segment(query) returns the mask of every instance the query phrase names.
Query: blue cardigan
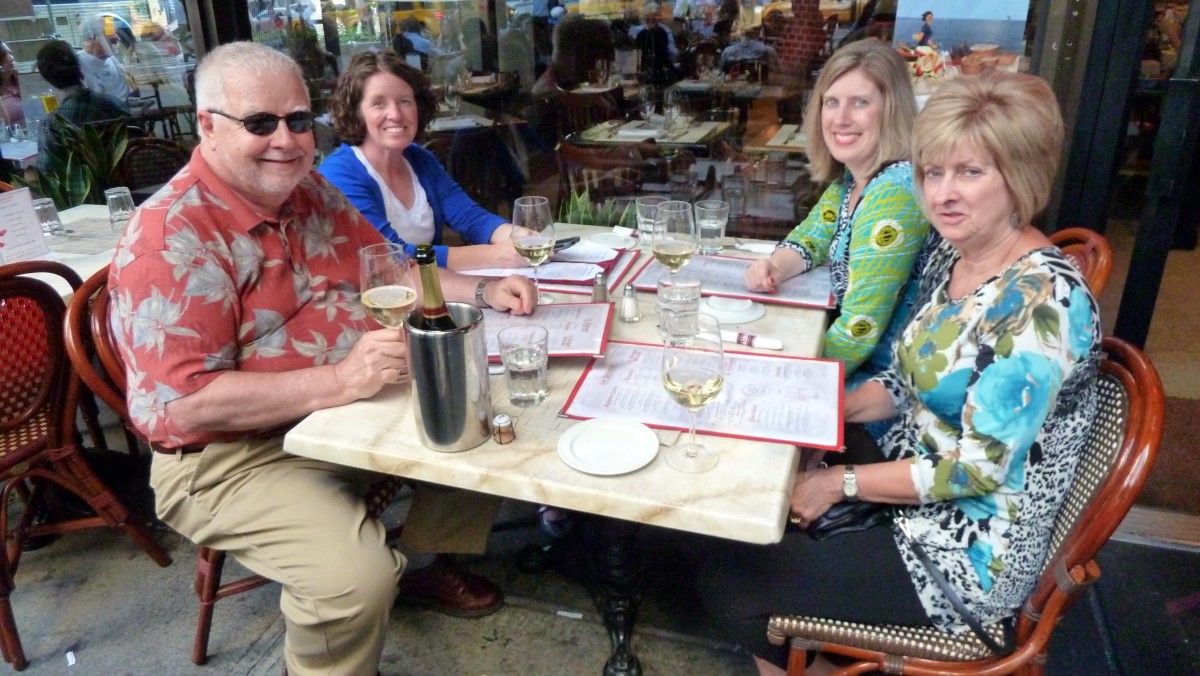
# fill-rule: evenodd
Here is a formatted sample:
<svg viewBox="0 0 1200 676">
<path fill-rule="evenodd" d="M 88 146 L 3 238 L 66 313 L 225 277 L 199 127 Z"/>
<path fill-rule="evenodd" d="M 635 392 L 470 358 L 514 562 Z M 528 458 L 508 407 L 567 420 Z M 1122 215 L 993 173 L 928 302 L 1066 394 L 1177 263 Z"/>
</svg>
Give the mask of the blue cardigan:
<svg viewBox="0 0 1200 676">
<path fill-rule="evenodd" d="M 410 144 L 403 154 L 410 164 L 426 194 L 434 215 L 434 234 L 433 239 L 438 265 L 445 268 L 449 246 L 441 245 L 443 227 L 447 225 L 462 236 L 468 244 L 488 243 L 495 229 L 507 220 L 489 212 L 472 200 L 466 193 L 448 174 L 433 154 L 416 144 Z M 387 219 L 382 192 L 379 184 L 370 174 L 349 145 L 343 144 L 322 162 L 317 170 L 342 191 L 372 225 L 389 241 L 405 245 L 406 250 L 411 256 L 415 251 L 415 243 L 408 243 L 401 239 Z"/>
</svg>

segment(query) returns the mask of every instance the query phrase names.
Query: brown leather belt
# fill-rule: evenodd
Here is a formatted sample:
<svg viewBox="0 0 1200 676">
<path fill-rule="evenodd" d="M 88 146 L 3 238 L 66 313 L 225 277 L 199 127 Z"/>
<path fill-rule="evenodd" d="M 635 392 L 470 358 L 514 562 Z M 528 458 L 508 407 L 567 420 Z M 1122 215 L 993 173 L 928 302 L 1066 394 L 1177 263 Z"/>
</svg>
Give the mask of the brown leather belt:
<svg viewBox="0 0 1200 676">
<path fill-rule="evenodd" d="M 154 452 L 169 455 L 200 453 L 206 448 L 207 444 L 186 445 L 181 447 L 173 448 L 164 447 L 156 442 L 150 442 L 150 447 Z"/>
</svg>

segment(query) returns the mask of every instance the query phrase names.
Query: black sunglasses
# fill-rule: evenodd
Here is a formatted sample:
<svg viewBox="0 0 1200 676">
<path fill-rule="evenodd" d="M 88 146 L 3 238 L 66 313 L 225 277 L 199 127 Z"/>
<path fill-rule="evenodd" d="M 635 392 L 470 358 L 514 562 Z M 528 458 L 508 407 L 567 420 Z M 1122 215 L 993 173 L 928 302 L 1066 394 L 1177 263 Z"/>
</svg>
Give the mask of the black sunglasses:
<svg viewBox="0 0 1200 676">
<path fill-rule="evenodd" d="M 294 134 L 308 133 L 313 129 L 315 116 L 311 111 L 297 111 L 284 116 L 280 116 L 268 113 L 256 113 L 243 118 L 238 118 L 218 110 L 208 109 L 209 113 L 216 114 L 241 124 L 249 133 L 260 136 L 269 136 L 275 132 L 280 121 L 285 121 L 288 130 Z"/>
</svg>

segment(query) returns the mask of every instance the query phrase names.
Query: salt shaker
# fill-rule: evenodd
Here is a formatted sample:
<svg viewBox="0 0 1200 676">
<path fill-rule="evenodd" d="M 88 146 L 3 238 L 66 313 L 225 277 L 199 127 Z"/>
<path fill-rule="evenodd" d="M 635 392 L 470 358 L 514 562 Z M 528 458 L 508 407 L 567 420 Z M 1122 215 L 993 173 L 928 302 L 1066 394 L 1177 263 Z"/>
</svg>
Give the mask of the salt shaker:
<svg viewBox="0 0 1200 676">
<path fill-rule="evenodd" d="M 621 305 L 621 311 L 620 320 L 631 323 L 640 321 L 641 316 L 639 304 L 635 289 L 632 283 L 625 284 Z"/>
<path fill-rule="evenodd" d="M 591 300 L 595 303 L 599 303 L 608 302 L 608 296 L 605 276 L 603 272 L 598 272 L 595 277 L 592 292 Z"/>
</svg>

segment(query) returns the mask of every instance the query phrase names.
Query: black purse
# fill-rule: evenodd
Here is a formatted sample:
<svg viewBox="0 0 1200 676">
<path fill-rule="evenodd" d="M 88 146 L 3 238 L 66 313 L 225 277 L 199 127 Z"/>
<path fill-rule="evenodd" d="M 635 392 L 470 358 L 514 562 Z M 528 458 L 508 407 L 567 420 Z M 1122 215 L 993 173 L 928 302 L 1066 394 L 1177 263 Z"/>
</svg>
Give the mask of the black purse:
<svg viewBox="0 0 1200 676">
<path fill-rule="evenodd" d="M 810 523 L 805 530 L 808 535 L 815 540 L 822 540 L 839 534 L 861 531 L 877 526 L 891 523 L 893 516 L 891 505 L 860 501 L 842 501 L 835 504 L 821 516 Z"/>
<path fill-rule="evenodd" d="M 835 504 L 821 516 L 814 520 L 804 530 L 812 539 L 821 540 L 845 533 L 862 531 L 876 526 L 890 524 L 895 510 L 892 505 L 862 501 L 842 501 Z M 833 462 L 822 463 L 823 467 L 835 464 L 867 464 L 886 461 L 875 440 L 861 425 L 849 423 L 844 426 L 843 439 L 846 451 L 835 454 L 826 454 L 826 458 L 833 458 Z"/>
</svg>

